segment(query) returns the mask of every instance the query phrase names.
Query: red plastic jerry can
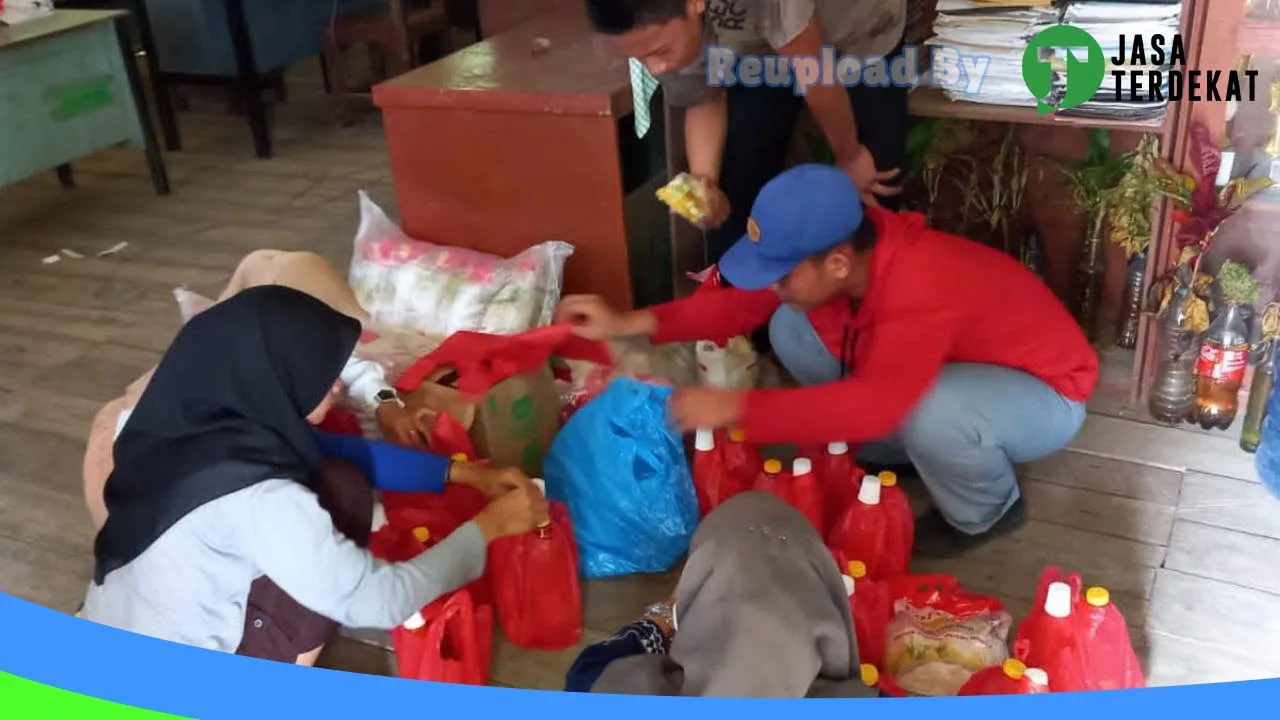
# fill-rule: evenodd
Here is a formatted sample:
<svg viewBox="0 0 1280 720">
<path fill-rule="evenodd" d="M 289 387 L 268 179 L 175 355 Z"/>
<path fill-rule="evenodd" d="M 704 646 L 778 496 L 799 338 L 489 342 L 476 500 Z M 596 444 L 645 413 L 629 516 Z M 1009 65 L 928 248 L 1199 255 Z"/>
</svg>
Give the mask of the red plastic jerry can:
<svg viewBox="0 0 1280 720">
<path fill-rule="evenodd" d="M 1021 661 L 1015 658 L 1009 658 L 1002 665 L 985 668 L 974 673 L 958 691 L 957 696 L 1002 695 L 1033 694 L 1049 692 L 1047 672 L 1039 668 L 1029 668 Z"/>
<path fill-rule="evenodd" d="M 881 484 L 879 478 L 865 475 L 857 499 L 846 508 L 829 534 L 828 545 L 848 557 L 862 558 L 867 567 L 868 578 L 882 580 L 907 573 L 910 551 L 903 547 L 904 535 L 901 529 L 895 526 L 881 499 Z"/>
<path fill-rule="evenodd" d="M 717 438 L 717 433 L 710 429 L 700 429 L 696 432 L 692 472 L 699 508 L 700 517 L 704 517 L 716 507 L 735 495 L 750 488 L 749 484 L 741 473 L 731 472 L 726 461 L 727 446 L 723 437 Z"/>
<path fill-rule="evenodd" d="M 498 619 L 504 632 L 513 643 L 520 647 L 544 650 L 560 650 L 575 645 L 581 637 L 583 629 L 583 614 L 578 572 L 578 556 L 568 511 L 562 503 L 552 501 L 550 505 L 550 521 L 548 525 L 533 532 L 497 540 L 490 545 L 490 560 Z"/>
<path fill-rule="evenodd" d="M 1077 613 L 1081 622 L 1086 663 L 1086 685 L 1089 690 L 1134 689 L 1145 687 L 1145 678 L 1131 641 L 1126 620 L 1115 605 L 1111 603 L 1109 591 L 1105 587 L 1095 586 L 1087 589 L 1084 594 L 1084 603 Z"/>
<path fill-rule="evenodd" d="M 789 488 L 785 488 L 787 502 L 805 515 L 817 531 L 820 537 L 825 538 L 825 496 L 823 486 L 819 476 L 813 471 L 812 462 L 808 457 L 797 457 L 792 463 L 792 477 Z"/>
<path fill-rule="evenodd" d="M 1017 626 L 1014 645 L 1025 649 L 1027 664 L 1044 669 L 1049 674 L 1051 692 L 1073 692 L 1087 690 L 1084 641 L 1086 628 L 1077 614 L 1082 583 L 1079 574 L 1064 575 L 1059 568 L 1050 566 L 1042 572 L 1035 602 L 1025 618 Z"/>
<path fill-rule="evenodd" d="M 825 500 L 825 525 L 828 530 L 834 527 L 840 516 L 856 499 L 860 487 L 863 474 L 856 466 L 853 460 L 853 455 L 847 443 L 835 442 L 825 446 L 820 454 L 815 452 L 815 471 L 823 483 Z"/>
<path fill-rule="evenodd" d="M 723 441 L 723 460 L 725 471 L 729 476 L 733 477 L 735 486 L 743 488 L 751 488 L 754 484 L 762 466 L 762 461 L 758 449 L 747 442 L 745 435 L 740 429 L 734 428 L 728 431 Z"/>
<path fill-rule="evenodd" d="M 860 661 L 878 668 L 882 666 L 888 635 L 888 628 L 893 612 L 889 584 L 866 578 L 866 564 L 858 560 L 847 560 L 841 551 L 831 550 L 844 577 L 854 623 Z"/>
<path fill-rule="evenodd" d="M 899 484 L 896 474 L 890 471 L 882 471 L 878 475 L 881 485 L 881 500 L 891 525 L 899 530 L 902 536 L 901 544 L 897 547 L 905 554 L 899 561 L 902 567 L 909 567 L 914 545 L 915 519 L 907 495 Z"/>
</svg>

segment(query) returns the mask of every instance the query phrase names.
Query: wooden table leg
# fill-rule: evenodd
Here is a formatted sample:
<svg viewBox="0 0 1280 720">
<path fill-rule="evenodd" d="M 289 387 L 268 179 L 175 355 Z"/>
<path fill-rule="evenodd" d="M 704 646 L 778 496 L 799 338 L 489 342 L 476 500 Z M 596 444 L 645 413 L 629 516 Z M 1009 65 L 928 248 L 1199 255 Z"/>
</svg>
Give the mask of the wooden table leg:
<svg viewBox="0 0 1280 720">
<path fill-rule="evenodd" d="M 128 16 L 123 16 L 116 21 L 116 31 L 132 96 L 134 100 L 142 130 L 151 179 L 157 195 L 170 195 L 170 187 L 163 155 L 146 101 L 145 93 L 133 53 L 128 24 Z M 58 174 L 62 178 L 61 167 Z"/>
<path fill-rule="evenodd" d="M 181 139 L 173 106 L 173 101 L 160 60 L 145 0 L 131 0 L 131 11 L 137 19 L 143 48 L 148 60 L 150 80 L 165 143 L 165 147 L 168 151 L 175 152 L 181 150 Z"/>
<path fill-rule="evenodd" d="M 252 49 L 244 8 L 243 0 L 223 0 L 236 61 L 239 91 L 245 105 L 248 116 L 256 153 L 259 158 L 270 158 L 273 152 L 266 106 L 262 98 L 260 80 Z"/>
</svg>

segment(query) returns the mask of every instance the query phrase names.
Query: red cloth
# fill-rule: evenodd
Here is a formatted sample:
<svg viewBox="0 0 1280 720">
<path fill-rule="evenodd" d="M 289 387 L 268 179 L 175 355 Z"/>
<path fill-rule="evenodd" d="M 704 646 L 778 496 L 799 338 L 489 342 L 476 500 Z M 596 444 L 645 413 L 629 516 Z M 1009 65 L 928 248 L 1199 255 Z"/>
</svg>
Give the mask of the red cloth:
<svg viewBox="0 0 1280 720">
<path fill-rule="evenodd" d="M 944 364 L 959 362 L 994 364 L 1028 372 L 1072 400 L 1086 401 L 1096 388 L 1098 357 L 1067 309 L 1040 279 L 1010 256 L 967 239 L 927 228 L 922 215 L 867 209 L 880 234 L 873 252 L 869 289 L 856 315 L 843 297 L 809 313 L 809 318 L 828 349 L 837 357 L 845 355 L 857 372 L 841 383 L 818 387 L 751 391 L 746 396 L 741 426 L 753 443 L 805 443 L 844 439 L 856 443 L 891 436 L 927 390 Z M 652 308 L 659 328 L 652 341 L 658 343 L 745 334 L 768 322 L 780 302 L 774 291 L 710 290 Z M 847 327 L 851 352 L 840 352 Z"/>
</svg>

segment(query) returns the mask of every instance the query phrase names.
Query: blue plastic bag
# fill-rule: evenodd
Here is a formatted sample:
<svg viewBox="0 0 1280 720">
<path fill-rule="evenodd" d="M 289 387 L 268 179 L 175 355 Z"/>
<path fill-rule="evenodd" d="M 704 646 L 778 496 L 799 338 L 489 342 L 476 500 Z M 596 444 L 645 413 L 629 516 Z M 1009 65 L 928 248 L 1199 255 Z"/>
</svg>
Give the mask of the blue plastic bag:
<svg viewBox="0 0 1280 720">
<path fill-rule="evenodd" d="M 667 422 L 667 400 L 673 390 L 621 377 L 610 384 L 605 391 L 574 413 L 559 433 L 545 457 L 543 471 L 548 497 L 565 503 L 572 519 L 582 575 L 587 578 L 604 578 L 639 573 L 665 572 L 671 568 L 687 550 L 698 521 L 698 507 L 682 437 L 672 431 Z"/>
</svg>

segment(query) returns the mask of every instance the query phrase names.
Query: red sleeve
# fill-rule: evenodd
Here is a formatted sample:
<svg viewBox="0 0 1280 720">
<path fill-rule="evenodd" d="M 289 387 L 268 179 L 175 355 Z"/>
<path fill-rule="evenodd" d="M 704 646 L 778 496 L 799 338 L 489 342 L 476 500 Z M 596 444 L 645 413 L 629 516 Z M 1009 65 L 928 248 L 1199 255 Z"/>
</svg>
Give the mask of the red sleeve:
<svg viewBox="0 0 1280 720">
<path fill-rule="evenodd" d="M 649 308 L 656 320 L 657 329 L 650 341 L 655 344 L 727 338 L 749 333 L 768 322 L 780 304 L 780 298 L 771 290 L 749 291 L 733 288 L 704 290 L 685 298 Z"/>
<path fill-rule="evenodd" d="M 957 314 L 949 308 L 925 313 L 902 313 L 899 319 L 877 325 L 866 354 L 853 376 L 841 382 L 793 389 L 748 391 L 744 403 L 742 429 L 752 443 L 823 443 L 835 441 L 865 442 L 883 439 L 894 434 L 937 377 L 951 348 Z"/>
</svg>

